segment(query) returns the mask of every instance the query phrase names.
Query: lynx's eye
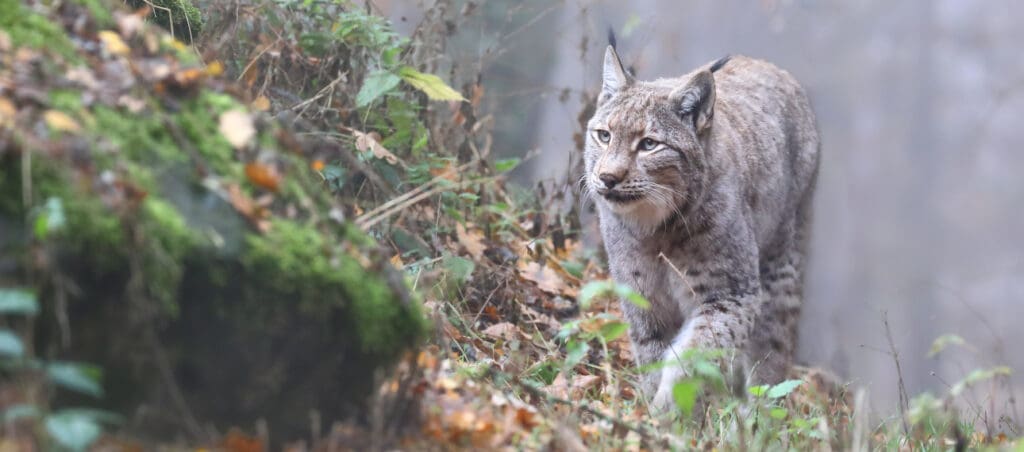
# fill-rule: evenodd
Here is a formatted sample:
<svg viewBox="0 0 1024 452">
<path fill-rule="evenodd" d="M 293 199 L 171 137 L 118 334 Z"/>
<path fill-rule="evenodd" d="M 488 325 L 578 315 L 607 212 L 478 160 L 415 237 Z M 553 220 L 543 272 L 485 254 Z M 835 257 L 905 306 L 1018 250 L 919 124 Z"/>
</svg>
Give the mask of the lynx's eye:
<svg viewBox="0 0 1024 452">
<path fill-rule="evenodd" d="M 650 138 L 645 138 L 640 141 L 638 148 L 642 151 L 652 151 L 656 149 L 660 144 L 659 142 L 654 140 Z"/>
<path fill-rule="evenodd" d="M 601 143 L 607 143 L 609 142 L 611 137 L 611 133 L 610 132 L 606 130 L 599 129 L 595 131 L 598 139 Z"/>
</svg>

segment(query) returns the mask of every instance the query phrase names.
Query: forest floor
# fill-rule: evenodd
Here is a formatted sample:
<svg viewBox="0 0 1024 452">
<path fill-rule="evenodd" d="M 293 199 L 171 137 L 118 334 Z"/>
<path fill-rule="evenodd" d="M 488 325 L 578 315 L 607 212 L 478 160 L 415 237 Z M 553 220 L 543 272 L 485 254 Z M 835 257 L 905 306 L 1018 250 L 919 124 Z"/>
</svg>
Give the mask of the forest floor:
<svg viewBox="0 0 1024 452">
<path fill-rule="evenodd" d="M 8 64 L 0 66 L 0 120 L 36 125 L 18 138 L 50 143 L 50 131 L 76 135 L 89 120 L 79 109 L 66 115 L 53 103 L 55 86 L 31 85 L 14 70 L 18 64 L 47 66 L 57 51 L 89 56 L 63 80 L 82 90 L 88 98 L 104 99 L 114 84 L 132 80 L 157 99 L 194 96 L 196 90 L 209 90 L 236 99 L 245 110 L 219 113 L 220 132 L 230 144 L 252 138 L 235 136 L 260 121 L 276 121 L 300 139 L 331 140 L 343 148 L 337 156 L 309 150 L 289 153 L 293 166 L 254 162 L 242 152 L 233 154 L 248 192 L 232 191 L 226 197 L 251 233 L 264 235 L 276 219 L 295 215 L 275 202 L 280 190 L 298 171 L 314 175 L 332 199 L 321 213 L 376 239 L 388 264 L 401 272 L 432 327 L 422 346 L 403 353 L 390 372 L 380 374 L 366 412 L 357 420 L 313 422 L 306 440 L 281 441 L 260 425 L 238 425 L 213 439 L 154 445 L 140 440 L 128 429 L 108 428 L 92 450 L 204 450 L 257 451 L 279 443 L 284 450 L 668 450 L 958 450 L 966 447 L 1024 450 L 1012 429 L 978 427 L 955 409 L 958 391 L 908 400 L 886 419 L 873 419 L 866 410 L 866 391 L 842 384 L 840 378 L 820 369 L 797 368 L 779 385 L 731 387 L 717 367 L 713 351 L 682 357 L 694 375 L 675 386 L 678 412 L 653 417 L 636 383 L 644 371 L 634 364 L 620 303 L 647 304 L 640 296 L 610 281 L 599 248 L 582 244 L 593 224 L 581 224 L 581 207 L 564 183 L 542 183 L 532 190 L 506 183 L 506 175 L 519 161 L 493 159 L 487 86 L 476 77 L 460 75 L 459 90 L 431 74 L 446 69 L 423 63 L 471 13 L 463 10 L 426 17 L 412 40 L 396 36 L 382 19 L 341 1 L 323 10 L 309 2 L 196 2 L 209 20 L 191 45 L 176 41 L 156 52 L 162 32 L 142 24 L 147 12 L 116 11 L 105 25 L 83 25 L 84 7 L 66 5 L 53 12 L 42 2 L 27 2 L 69 39 L 70 48 L 43 49 L 0 29 L 0 53 Z M 0 439 L 0 451 L 18 450 L 26 441 L 17 434 Z M 1001 376 L 1000 372 L 983 372 L 966 377 L 962 386 Z M 118 100 L 118 108 L 145 110 L 131 97 Z M 149 83 L 144 74 L 160 71 L 161 82 Z M 33 101 L 45 107 L 23 114 Z M 116 74 L 114 62 L 132 70 Z"/>
</svg>

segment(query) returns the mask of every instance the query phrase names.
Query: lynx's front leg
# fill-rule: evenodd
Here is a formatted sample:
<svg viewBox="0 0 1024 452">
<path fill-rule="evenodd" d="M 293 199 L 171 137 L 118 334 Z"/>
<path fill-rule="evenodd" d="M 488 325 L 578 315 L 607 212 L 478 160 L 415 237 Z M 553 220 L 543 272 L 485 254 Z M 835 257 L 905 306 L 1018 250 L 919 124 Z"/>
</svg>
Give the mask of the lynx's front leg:
<svg viewBox="0 0 1024 452">
<path fill-rule="evenodd" d="M 697 304 L 693 314 L 663 354 L 662 360 L 671 364 L 663 368 L 652 403 L 655 410 L 661 412 L 669 411 L 674 405 L 672 388 L 679 380 L 687 375 L 687 370 L 678 363 L 686 350 L 695 349 L 722 349 L 738 355 L 727 357 L 723 365 L 727 374 L 731 373 L 729 368 L 738 363 L 742 369 L 746 367 L 744 352 L 762 302 L 759 282 L 756 272 L 736 265 L 731 265 L 699 275 L 695 279 L 701 282 L 692 285 Z"/>
</svg>

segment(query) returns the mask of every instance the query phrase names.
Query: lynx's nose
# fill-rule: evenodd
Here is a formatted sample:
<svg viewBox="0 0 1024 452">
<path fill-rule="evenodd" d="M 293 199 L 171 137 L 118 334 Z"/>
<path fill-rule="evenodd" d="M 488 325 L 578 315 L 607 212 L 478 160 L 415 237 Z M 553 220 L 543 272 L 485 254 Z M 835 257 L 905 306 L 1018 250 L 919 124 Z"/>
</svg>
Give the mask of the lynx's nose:
<svg viewBox="0 0 1024 452">
<path fill-rule="evenodd" d="M 621 182 L 621 177 L 610 173 L 601 173 L 599 177 L 606 189 L 610 189 L 614 188 L 617 184 Z"/>
</svg>

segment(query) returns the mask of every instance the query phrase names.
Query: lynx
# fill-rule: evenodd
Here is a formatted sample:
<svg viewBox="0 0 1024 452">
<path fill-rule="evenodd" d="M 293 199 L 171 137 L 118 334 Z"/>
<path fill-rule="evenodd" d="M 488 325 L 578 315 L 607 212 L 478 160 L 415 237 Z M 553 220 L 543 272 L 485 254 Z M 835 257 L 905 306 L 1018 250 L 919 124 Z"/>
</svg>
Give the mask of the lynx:
<svg viewBox="0 0 1024 452">
<path fill-rule="evenodd" d="M 642 294 L 652 305 L 647 309 L 622 301 L 637 364 L 676 362 L 644 377 L 642 386 L 656 412 L 673 407 L 672 386 L 687 374 L 677 358 L 691 348 L 733 350 L 739 375 L 768 384 L 784 379 L 794 359 L 812 200 L 819 159 L 819 136 L 807 96 L 791 75 L 769 63 L 742 56 L 724 58 L 678 78 L 639 81 L 625 71 L 613 45 L 605 53 L 602 89 L 587 130 L 583 184 L 597 208 L 612 278 Z"/>
</svg>

